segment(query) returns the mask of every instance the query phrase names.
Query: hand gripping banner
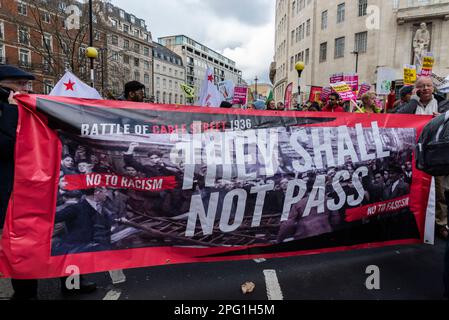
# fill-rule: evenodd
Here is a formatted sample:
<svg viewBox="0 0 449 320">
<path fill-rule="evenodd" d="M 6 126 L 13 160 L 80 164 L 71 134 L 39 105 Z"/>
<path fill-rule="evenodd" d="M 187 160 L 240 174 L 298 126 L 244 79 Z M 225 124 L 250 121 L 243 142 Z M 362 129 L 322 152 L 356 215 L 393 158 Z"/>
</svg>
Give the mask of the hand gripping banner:
<svg viewBox="0 0 449 320">
<path fill-rule="evenodd" d="M 414 150 L 418 135 L 430 118 L 404 115 L 376 115 L 226 110 L 182 106 L 178 107 L 113 101 L 104 101 L 24 95 L 19 97 L 19 121 L 15 157 L 15 180 L 0 247 L 0 272 L 3 277 L 24 278 L 42 278 L 64 276 L 68 267 L 75 266 L 83 273 L 169 264 L 278 257 L 399 244 L 422 243 L 430 178 L 414 168 Z"/>
</svg>

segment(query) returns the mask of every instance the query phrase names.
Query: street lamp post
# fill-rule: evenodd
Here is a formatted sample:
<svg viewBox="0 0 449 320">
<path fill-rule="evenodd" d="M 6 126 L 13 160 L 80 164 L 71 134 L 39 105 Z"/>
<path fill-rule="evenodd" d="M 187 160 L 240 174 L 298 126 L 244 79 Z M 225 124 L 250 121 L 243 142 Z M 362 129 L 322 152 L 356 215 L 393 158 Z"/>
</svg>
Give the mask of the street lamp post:
<svg viewBox="0 0 449 320">
<path fill-rule="evenodd" d="M 98 52 L 93 46 L 93 40 L 94 36 L 93 27 L 93 7 L 92 0 L 89 0 L 89 48 L 87 48 L 86 53 L 86 57 L 90 59 L 90 71 L 91 87 L 94 87 L 95 80 L 94 71 L 94 61 L 98 56 Z"/>
<path fill-rule="evenodd" d="M 301 79 L 302 73 L 305 68 L 305 63 L 301 61 L 300 61 L 296 63 L 295 68 L 298 74 L 298 99 L 297 103 L 300 105 L 302 103 L 301 90 Z"/>
<path fill-rule="evenodd" d="M 359 72 L 358 71 L 358 66 L 359 56 L 359 52 L 356 50 L 350 53 L 357 55 L 356 56 L 356 64 L 355 73 Z"/>
<path fill-rule="evenodd" d="M 258 89 L 257 85 L 258 81 L 259 80 L 257 76 L 256 77 L 254 80 L 255 80 L 255 100 L 259 99 L 258 98 Z"/>
</svg>

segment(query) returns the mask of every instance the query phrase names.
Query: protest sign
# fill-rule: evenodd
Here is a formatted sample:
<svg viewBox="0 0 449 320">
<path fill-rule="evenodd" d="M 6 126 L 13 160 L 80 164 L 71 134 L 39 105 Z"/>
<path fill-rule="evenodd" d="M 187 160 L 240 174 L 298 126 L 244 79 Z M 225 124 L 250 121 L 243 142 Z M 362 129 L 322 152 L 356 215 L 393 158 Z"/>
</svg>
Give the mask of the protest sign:
<svg viewBox="0 0 449 320">
<path fill-rule="evenodd" d="M 352 91 L 356 92 L 358 90 L 359 84 L 359 78 L 358 74 L 354 73 L 348 73 L 350 74 L 345 74 L 344 77 L 343 82 L 345 82 L 351 87 Z"/>
<path fill-rule="evenodd" d="M 421 76 L 428 77 L 432 76 L 432 72 L 435 60 L 432 54 L 428 53 L 423 59 L 423 65 L 421 71 Z"/>
<path fill-rule="evenodd" d="M 245 105 L 247 104 L 247 100 L 248 88 L 245 86 L 236 86 L 234 89 L 234 95 L 233 102 L 231 103 L 236 104 Z"/>
<path fill-rule="evenodd" d="M 292 106 L 292 99 L 293 83 L 290 83 L 287 87 L 285 91 L 284 101 L 285 109 L 287 110 L 291 110 Z"/>
<path fill-rule="evenodd" d="M 332 88 L 330 87 L 324 87 L 322 90 L 322 92 L 320 98 L 323 101 L 327 101 L 329 97 L 329 96 L 332 92 Z"/>
<path fill-rule="evenodd" d="M 371 89 L 371 85 L 366 83 L 363 83 L 360 87 L 360 89 L 358 93 L 358 99 L 361 99 L 362 96 L 367 93 Z"/>
<path fill-rule="evenodd" d="M 411 243 L 423 243 L 423 233 L 429 190 L 429 177 L 408 165 L 403 170 L 400 165 L 411 164 L 417 139 L 431 117 L 408 115 L 371 115 L 319 113 L 230 110 L 195 107 L 188 108 L 117 101 L 101 101 L 58 97 L 18 95 L 19 123 L 15 153 L 15 182 L 0 246 L 0 275 L 17 279 L 64 277 L 69 266 L 77 266 L 81 274 L 169 264 L 277 257 Z M 374 174 L 384 170 L 389 171 L 391 186 L 374 180 Z M 83 165 L 75 169 L 65 157 L 70 157 Z M 406 179 L 398 179 L 406 169 Z"/>
<path fill-rule="evenodd" d="M 232 102 L 234 97 L 234 94 L 235 86 L 232 80 L 226 80 L 218 83 L 218 88 L 219 92 L 223 95 L 224 100 L 228 102 Z"/>
<path fill-rule="evenodd" d="M 416 66 L 412 65 L 404 65 L 404 85 L 414 85 L 417 79 L 417 73 Z"/>
<path fill-rule="evenodd" d="M 338 82 L 340 83 L 331 84 L 331 86 L 335 92 L 337 92 L 342 100 L 345 101 L 356 101 L 357 98 L 356 97 L 354 93 L 348 84 L 344 82 Z"/>
<path fill-rule="evenodd" d="M 378 74 L 377 78 L 376 93 L 378 95 L 387 95 L 390 93 L 393 81 L 397 80 L 396 79 L 396 74 L 395 70 L 390 68 L 385 67 L 381 67 L 377 69 Z"/>
<path fill-rule="evenodd" d="M 342 73 L 337 73 L 330 76 L 330 84 L 332 84 L 344 81 L 344 74 Z"/>
<path fill-rule="evenodd" d="M 309 101 L 312 102 L 319 102 L 322 92 L 323 88 L 321 87 L 316 86 L 312 86 L 310 90 L 310 94 Z"/>
</svg>

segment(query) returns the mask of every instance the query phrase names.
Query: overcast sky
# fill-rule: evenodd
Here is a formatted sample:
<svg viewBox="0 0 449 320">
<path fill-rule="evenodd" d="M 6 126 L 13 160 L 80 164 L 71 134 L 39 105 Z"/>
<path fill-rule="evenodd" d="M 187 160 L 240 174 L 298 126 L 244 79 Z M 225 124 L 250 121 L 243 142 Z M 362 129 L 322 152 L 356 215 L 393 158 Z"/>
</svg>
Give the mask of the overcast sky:
<svg viewBox="0 0 449 320">
<path fill-rule="evenodd" d="M 159 37 L 178 34 L 184 34 L 235 61 L 238 67 L 243 73 L 243 77 L 248 83 L 253 84 L 256 74 L 262 82 L 269 82 L 269 67 L 274 55 L 274 38 L 275 0 L 269 0 L 132 0 L 110 0 L 113 4 L 138 17 L 145 20 L 152 34 L 154 42 Z"/>
</svg>

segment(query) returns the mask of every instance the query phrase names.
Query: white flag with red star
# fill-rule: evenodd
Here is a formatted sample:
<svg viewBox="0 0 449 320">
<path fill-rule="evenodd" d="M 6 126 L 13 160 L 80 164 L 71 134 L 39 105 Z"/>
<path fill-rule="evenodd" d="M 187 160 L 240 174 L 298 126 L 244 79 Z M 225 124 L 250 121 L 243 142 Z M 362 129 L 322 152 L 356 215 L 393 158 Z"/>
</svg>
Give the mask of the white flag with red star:
<svg viewBox="0 0 449 320">
<path fill-rule="evenodd" d="M 93 99 L 97 99 L 101 100 L 103 99 L 96 89 L 89 86 L 83 82 L 70 71 L 66 71 L 65 74 L 55 86 L 49 95 L 52 96 L 58 96 L 80 98 Z"/>
<path fill-rule="evenodd" d="M 212 68 L 208 68 L 205 79 L 203 82 L 199 99 L 199 105 L 206 107 L 216 107 L 216 108 L 220 107 L 221 103 L 224 99 L 222 94 L 219 91 L 217 87 L 214 82 L 214 76 Z"/>
</svg>

